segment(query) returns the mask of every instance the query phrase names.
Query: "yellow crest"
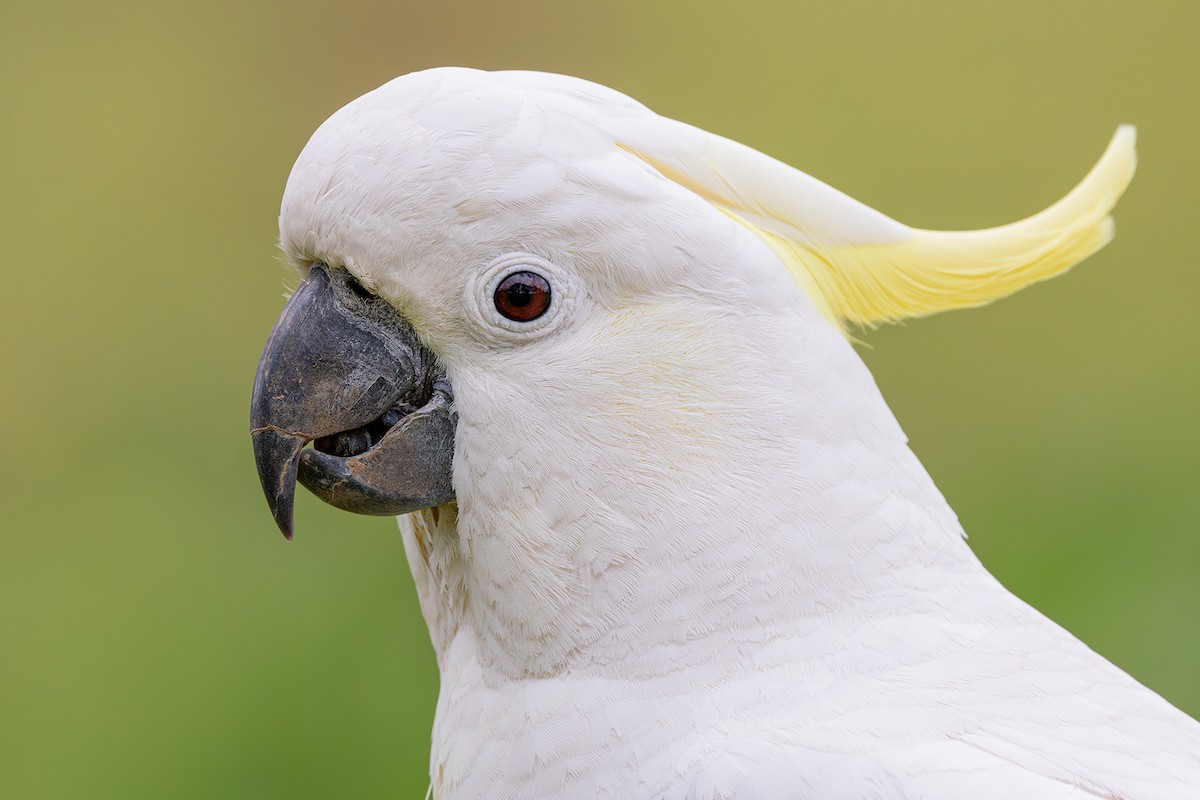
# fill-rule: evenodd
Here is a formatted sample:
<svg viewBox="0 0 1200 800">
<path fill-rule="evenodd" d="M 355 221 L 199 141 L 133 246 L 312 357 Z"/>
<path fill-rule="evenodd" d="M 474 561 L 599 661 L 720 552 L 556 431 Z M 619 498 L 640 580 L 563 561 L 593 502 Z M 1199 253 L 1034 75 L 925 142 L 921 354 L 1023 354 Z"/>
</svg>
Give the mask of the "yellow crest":
<svg viewBox="0 0 1200 800">
<path fill-rule="evenodd" d="M 843 328 L 847 322 L 867 326 L 959 308 L 983 305 L 1033 283 L 1056 276 L 1104 246 L 1114 235 L 1110 212 L 1132 178 L 1136 164 L 1134 127 L 1120 126 L 1103 156 L 1081 183 L 1063 199 L 1032 217 L 1001 227 L 975 231 L 947 232 L 908 228 L 806 174 L 750 148 L 685 124 L 659 118 L 666 125 L 628 124 L 618 135 L 619 145 L 651 165 L 664 176 L 693 191 L 765 240 L 826 318 Z"/>
</svg>

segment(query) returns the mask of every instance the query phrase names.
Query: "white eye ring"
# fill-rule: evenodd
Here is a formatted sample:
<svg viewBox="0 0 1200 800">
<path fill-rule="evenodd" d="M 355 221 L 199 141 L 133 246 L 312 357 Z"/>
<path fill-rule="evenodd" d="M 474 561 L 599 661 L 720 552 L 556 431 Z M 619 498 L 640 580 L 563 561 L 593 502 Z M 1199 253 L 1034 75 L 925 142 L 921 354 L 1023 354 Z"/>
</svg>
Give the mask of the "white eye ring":
<svg viewBox="0 0 1200 800">
<path fill-rule="evenodd" d="M 570 316 L 569 311 L 576 306 L 582 292 L 573 276 L 543 258 L 527 253 L 518 252 L 504 255 L 490 262 L 465 288 L 464 305 L 475 328 L 489 339 L 510 343 L 517 343 L 539 338 L 559 328 Z M 525 322 L 506 318 L 495 307 L 495 294 L 500 284 L 511 275 L 521 272 L 531 272 L 544 278 L 550 285 L 550 303 L 544 312 L 534 319 Z"/>
</svg>

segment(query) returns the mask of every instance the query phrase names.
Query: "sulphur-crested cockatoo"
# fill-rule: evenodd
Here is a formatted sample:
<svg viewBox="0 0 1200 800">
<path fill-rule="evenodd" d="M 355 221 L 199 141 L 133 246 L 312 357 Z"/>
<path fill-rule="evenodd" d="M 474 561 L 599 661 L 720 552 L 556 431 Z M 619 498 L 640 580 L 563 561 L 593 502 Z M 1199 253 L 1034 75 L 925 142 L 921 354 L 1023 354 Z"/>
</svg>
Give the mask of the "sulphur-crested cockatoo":
<svg viewBox="0 0 1200 800">
<path fill-rule="evenodd" d="M 911 451 L 845 329 L 984 303 L 1066 270 L 1111 239 L 1110 211 L 1134 172 L 1134 131 L 1124 126 L 1084 182 L 1048 210 L 1004 228 L 950 233 L 909 228 L 765 154 L 655 113 L 617 92 L 580 80 L 549 74 L 440 69 L 404 76 L 348 104 L 320 127 L 295 163 L 281 204 L 280 231 L 286 255 L 308 273 L 271 333 L 255 383 L 251 426 L 260 476 L 279 527 L 290 536 L 296 478 L 335 507 L 397 516 L 442 676 L 430 758 L 434 798 L 754 798 L 960 800 L 1181 800 L 1200 797 L 1200 726 L 1004 589 L 969 551 L 955 516 Z"/>
</svg>

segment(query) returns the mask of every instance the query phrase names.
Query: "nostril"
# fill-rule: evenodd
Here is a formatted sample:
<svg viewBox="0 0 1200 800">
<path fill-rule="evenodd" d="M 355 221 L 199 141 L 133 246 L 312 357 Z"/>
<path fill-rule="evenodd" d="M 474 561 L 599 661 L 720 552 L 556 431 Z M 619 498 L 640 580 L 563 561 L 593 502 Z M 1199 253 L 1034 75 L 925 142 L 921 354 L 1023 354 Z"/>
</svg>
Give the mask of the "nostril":
<svg viewBox="0 0 1200 800">
<path fill-rule="evenodd" d="M 351 278 L 347 282 L 350 289 L 357 296 L 364 299 L 372 299 L 376 296 L 370 292 L 355 279 Z"/>
</svg>

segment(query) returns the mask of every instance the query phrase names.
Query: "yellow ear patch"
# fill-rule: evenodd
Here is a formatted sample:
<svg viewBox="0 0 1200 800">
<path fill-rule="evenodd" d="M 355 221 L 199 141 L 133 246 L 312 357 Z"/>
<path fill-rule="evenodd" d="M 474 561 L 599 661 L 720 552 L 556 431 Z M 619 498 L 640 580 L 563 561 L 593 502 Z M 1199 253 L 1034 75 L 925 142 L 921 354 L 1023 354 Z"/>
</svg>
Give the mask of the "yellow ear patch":
<svg viewBox="0 0 1200 800">
<path fill-rule="evenodd" d="M 1082 182 L 1062 200 L 1032 217 L 1001 227 L 975 231 L 947 232 L 907 228 L 775 159 L 710 134 L 708 142 L 700 142 L 697 128 L 671 138 L 672 144 L 688 144 L 665 154 L 622 145 L 671 179 L 692 190 L 763 239 L 827 318 L 843 328 L 847 322 L 867 326 L 954 309 L 983 305 L 1033 283 L 1056 276 L 1104 246 L 1114 235 L 1110 212 L 1132 178 L 1136 166 L 1135 129 L 1125 124 L 1118 129 L 1104 155 Z"/>
</svg>

